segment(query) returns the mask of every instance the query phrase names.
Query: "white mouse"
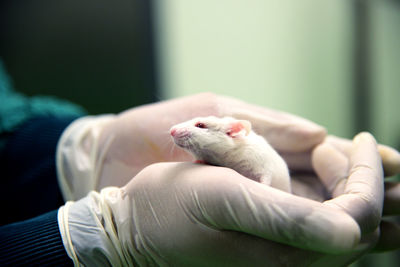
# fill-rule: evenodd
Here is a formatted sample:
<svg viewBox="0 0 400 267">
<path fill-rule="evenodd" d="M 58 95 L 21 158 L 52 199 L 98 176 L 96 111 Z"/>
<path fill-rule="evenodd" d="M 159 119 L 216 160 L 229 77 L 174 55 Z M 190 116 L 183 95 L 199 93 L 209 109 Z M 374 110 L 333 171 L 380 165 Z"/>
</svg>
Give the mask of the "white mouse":
<svg viewBox="0 0 400 267">
<path fill-rule="evenodd" d="M 251 122 L 244 120 L 238 120 L 231 117 L 218 118 L 213 116 L 207 117 L 200 117 L 175 125 L 170 129 L 170 133 L 176 145 L 188 151 L 195 157 L 197 162 L 220 166 L 229 167 L 246 177 L 259 182 L 287 192 L 291 192 L 290 178 L 288 168 L 285 162 L 282 158 L 270 145 L 263 137 L 251 130 Z"/>
</svg>

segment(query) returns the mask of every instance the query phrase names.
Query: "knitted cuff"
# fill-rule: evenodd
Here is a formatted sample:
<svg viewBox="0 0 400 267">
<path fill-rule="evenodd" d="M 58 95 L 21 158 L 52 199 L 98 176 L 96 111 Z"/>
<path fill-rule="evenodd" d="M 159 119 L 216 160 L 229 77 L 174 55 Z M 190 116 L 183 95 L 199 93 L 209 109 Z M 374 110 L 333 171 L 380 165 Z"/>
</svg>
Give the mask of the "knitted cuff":
<svg viewBox="0 0 400 267">
<path fill-rule="evenodd" d="M 15 132 L 7 138 L 7 142 L 4 148 L 0 153 L 0 160 L 2 168 L 0 182 L 0 208 L 6 216 L 1 216 L 0 221 L 0 225 L 6 224 L 35 217 L 44 213 L 58 208 L 64 203 L 60 191 L 58 184 L 55 163 L 57 143 L 63 131 L 76 117 L 62 117 L 44 116 L 42 117 L 32 118 L 17 128 Z"/>
<path fill-rule="evenodd" d="M 73 262 L 68 256 L 64 248 L 59 230 L 57 218 L 57 210 L 55 210 L 35 218 L 20 222 L 7 225 L 0 227 L 0 266 L 73 266 Z"/>
</svg>

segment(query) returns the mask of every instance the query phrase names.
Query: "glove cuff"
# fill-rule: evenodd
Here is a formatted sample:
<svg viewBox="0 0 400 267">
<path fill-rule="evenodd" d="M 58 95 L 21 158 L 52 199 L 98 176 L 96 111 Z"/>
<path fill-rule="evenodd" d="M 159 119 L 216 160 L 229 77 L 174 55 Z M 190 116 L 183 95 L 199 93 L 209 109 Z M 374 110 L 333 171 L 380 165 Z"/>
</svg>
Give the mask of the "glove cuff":
<svg viewBox="0 0 400 267">
<path fill-rule="evenodd" d="M 63 133 L 57 145 L 56 161 L 58 181 L 63 197 L 65 201 L 79 199 L 83 197 L 92 190 L 96 190 L 97 186 L 101 163 L 108 148 L 108 144 L 99 145 L 99 139 L 104 125 L 114 118 L 114 115 L 104 115 L 100 116 L 87 116 L 74 121 Z"/>
<path fill-rule="evenodd" d="M 130 198 L 125 194 L 124 190 L 116 187 L 109 187 L 104 189 L 99 193 L 93 191 L 88 194 L 88 196 L 76 202 L 68 201 L 65 206 L 59 208 L 58 221 L 63 243 L 68 255 L 73 261 L 76 266 L 134 266 L 134 261 L 133 256 L 134 250 L 132 236 L 133 238 L 132 230 L 135 229 L 133 222 Z"/>
</svg>

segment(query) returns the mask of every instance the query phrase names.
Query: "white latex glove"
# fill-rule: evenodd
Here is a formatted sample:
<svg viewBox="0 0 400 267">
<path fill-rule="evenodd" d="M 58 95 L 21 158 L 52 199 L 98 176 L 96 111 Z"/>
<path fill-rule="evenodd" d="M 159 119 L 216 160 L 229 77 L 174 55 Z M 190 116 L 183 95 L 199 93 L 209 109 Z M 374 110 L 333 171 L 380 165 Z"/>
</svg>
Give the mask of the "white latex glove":
<svg viewBox="0 0 400 267">
<path fill-rule="evenodd" d="M 117 115 L 85 117 L 76 121 L 64 133 L 59 143 L 57 153 L 57 169 L 62 192 L 66 200 L 78 199 L 84 196 L 91 190 L 98 190 L 106 186 L 123 186 L 142 169 L 152 163 L 170 161 L 192 161 L 192 156 L 175 146 L 169 134 L 169 127 L 194 117 L 212 115 L 223 117 L 230 116 L 251 121 L 254 130 L 259 134 L 265 137 L 269 142 L 285 159 L 292 173 L 296 171 L 312 171 L 311 160 L 311 150 L 325 139 L 326 132 L 323 127 L 302 118 L 289 114 L 246 103 L 236 99 L 205 93 L 147 105 L 129 110 Z M 398 152 L 387 147 L 381 146 L 385 173 L 400 173 L 400 156 Z M 350 139 L 339 146 L 349 147 Z"/>
<path fill-rule="evenodd" d="M 135 175 L 145 167 L 153 163 L 171 161 L 191 161 L 193 157 L 183 150 L 175 147 L 169 132 L 171 126 L 195 117 L 211 115 L 220 116 L 230 116 L 251 121 L 254 130 L 259 134 L 264 136 L 278 152 L 288 154 L 289 166 L 299 168 L 310 168 L 310 151 L 317 144 L 322 142 L 325 137 L 325 132 L 324 128 L 304 119 L 288 114 L 253 105 L 234 99 L 206 93 L 147 105 L 129 110 L 117 115 L 86 117 L 76 121 L 64 133 L 59 143 L 57 154 L 57 167 L 61 187 L 65 200 L 78 199 L 84 196 L 91 190 L 98 190 L 106 186 L 123 186 Z M 305 152 L 308 157 L 303 157 Z"/>
<path fill-rule="evenodd" d="M 352 146 L 351 141 L 332 136 L 329 136 L 324 143 L 318 146 L 313 153 L 313 162 L 317 173 L 325 187 L 333 198 L 346 194 L 346 190 L 348 190 L 349 184 L 347 177 L 350 171 L 350 167 L 351 163 L 349 158 L 352 152 Z M 373 249 L 374 252 L 383 252 L 400 248 L 400 225 L 390 218 L 400 215 L 400 184 L 394 180 L 389 181 L 385 181 L 384 186 L 385 191 L 384 196 L 384 205 L 382 215 L 384 216 L 380 224 L 379 231 L 379 241 Z M 379 145 L 378 150 L 385 166 L 385 176 L 397 175 L 400 171 L 398 162 L 394 156 L 398 152 L 391 148 L 383 145 Z M 361 201 L 366 202 L 371 202 L 372 195 L 368 195 Z M 369 154 L 365 150 L 363 157 L 368 158 Z M 360 187 L 364 182 L 362 179 L 358 183 Z M 362 212 L 359 216 L 363 216 Z"/>
<path fill-rule="evenodd" d="M 289 166 L 291 173 L 293 194 L 319 201 L 329 199 L 330 195 L 313 172 L 311 161 L 311 152 L 315 145 L 321 143 L 325 137 L 325 130 L 320 126 L 299 117 L 249 104 L 230 98 L 209 94 L 200 94 L 144 106 L 132 109 L 117 115 L 86 117 L 75 122 L 64 133 L 59 144 L 57 154 L 57 164 L 61 188 L 66 200 L 74 200 L 82 198 L 91 190 L 99 190 L 107 186 L 123 186 L 144 167 L 156 162 L 165 161 L 191 161 L 191 156 L 184 151 L 175 147 L 168 131 L 172 125 L 196 116 L 214 115 L 219 116 L 232 116 L 251 121 L 256 131 L 266 137 L 273 147 L 281 153 Z M 400 156 L 398 152 L 388 147 L 379 145 L 379 150 L 382 157 L 385 174 L 400 173 Z M 385 187 L 385 213 L 393 215 L 400 215 L 400 188 L 398 184 Z M 351 145 L 351 140 L 345 140 L 330 136 L 326 140 L 348 158 Z M 394 227 L 382 227 L 383 237 L 387 233 L 400 235 L 400 230 L 398 226 Z M 388 244 L 388 238 L 382 238 L 386 240 L 381 247 L 385 249 L 397 248 L 399 244 Z M 387 231 L 383 229 L 397 229 L 397 231 Z"/>
<path fill-rule="evenodd" d="M 383 176 L 380 159 L 374 139 L 370 134 L 361 134 L 355 138 L 352 150 L 347 158 L 349 164 L 347 181 L 341 192 L 336 191 L 336 197 L 322 203 L 293 195 L 258 183 L 244 177 L 230 169 L 190 163 L 161 163 L 148 166 L 122 188 L 112 187 L 104 188 L 100 193 L 92 192 L 86 197 L 76 202 L 69 202 L 59 210 L 59 223 L 65 248 L 76 265 L 93 266 L 255 266 L 341 266 L 346 265 L 373 247 L 378 239 L 377 231 L 381 217 L 383 197 Z M 325 171 L 326 163 L 330 162 L 341 169 L 342 162 L 322 147 L 315 150 L 313 164 L 326 180 L 336 172 Z"/>
</svg>

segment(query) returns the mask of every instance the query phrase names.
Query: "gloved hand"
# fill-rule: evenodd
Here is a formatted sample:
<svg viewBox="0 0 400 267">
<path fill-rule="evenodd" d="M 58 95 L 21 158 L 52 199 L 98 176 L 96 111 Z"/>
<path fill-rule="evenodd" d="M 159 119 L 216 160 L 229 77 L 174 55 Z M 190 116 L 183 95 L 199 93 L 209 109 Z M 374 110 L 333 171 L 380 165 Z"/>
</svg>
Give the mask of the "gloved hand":
<svg viewBox="0 0 400 267">
<path fill-rule="evenodd" d="M 351 164 L 350 156 L 352 152 L 350 141 L 332 136 L 329 136 L 324 143 L 318 146 L 313 152 L 313 164 L 318 175 L 325 188 L 329 191 L 331 197 L 336 198 L 341 197 L 348 192 L 349 184 L 347 177 L 351 171 L 349 167 Z M 385 219 L 386 216 L 391 217 L 400 215 L 400 184 L 394 180 L 384 182 L 384 205 L 382 213 L 383 217 L 377 230 L 379 237 L 378 243 L 372 247 L 374 252 L 383 252 L 400 248 L 400 226 L 394 221 Z M 395 159 L 392 155 L 399 153 L 389 147 L 379 145 L 378 150 L 383 161 L 386 162 L 385 176 L 395 175 L 399 173 L 399 166 Z M 369 194 L 360 202 L 372 203 L 373 194 Z M 354 187 L 366 186 L 361 178 Z M 363 151 L 364 155 L 360 155 L 360 157 L 369 158 L 368 151 Z M 352 204 L 354 210 L 359 205 L 365 205 L 362 203 Z M 370 165 L 360 166 L 360 168 L 365 167 L 369 167 Z M 365 223 L 372 223 L 372 221 L 365 221 Z M 360 217 L 365 215 L 358 213 Z M 370 225 L 364 227 L 374 227 Z M 346 210 L 348 207 L 343 206 Z"/>
<path fill-rule="evenodd" d="M 208 94 L 201 94 L 131 109 L 116 116 L 87 117 L 79 120 L 68 128 L 61 139 L 58 150 L 57 161 L 60 183 L 66 200 L 83 198 L 90 190 L 99 190 L 106 186 L 123 186 L 144 167 L 152 163 L 162 161 L 190 161 L 192 157 L 182 150 L 175 148 L 168 131 L 172 125 L 196 116 L 214 115 L 219 116 L 232 116 L 251 121 L 254 129 L 261 134 L 282 154 L 289 166 L 291 173 L 293 194 L 319 201 L 329 199 L 330 195 L 313 172 L 311 161 L 311 152 L 313 147 L 323 141 L 325 137 L 325 130 L 316 124 L 292 115 L 248 104 L 234 99 Z M 398 152 L 386 146 L 378 145 L 382 157 L 385 174 L 390 175 L 400 173 L 400 156 Z M 391 184 L 385 188 L 385 213 L 399 215 L 400 189 L 399 184 Z M 329 136 L 325 140 L 348 158 L 351 147 L 351 141 Z M 382 227 L 382 236 L 384 240 L 386 229 L 392 229 L 394 233 L 400 232 L 398 226 L 394 227 Z M 398 243 L 390 244 L 386 241 L 381 248 L 387 249 L 398 247 Z"/>
<path fill-rule="evenodd" d="M 279 151 L 286 161 L 291 171 L 312 170 L 311 161 L 311 149 L 323 141 L 326 135 L 324 128 L 309 121 L 289 114 L 249 104 L 235 99 L 207 93 L 165 101 L 128 110 L 118 115 L 85 117 L 76 121 L 65 131 L 58 145 L 57 158 L 58 177 L 65 200 L 76 200 L 84 196 L 91 190 L 98 190 L 107 186 L 123 186 L 142 169 L 152 163 L 170 161 L 189 161 L 193 158 L 185 151 L 176 147 L 170 137 L 169 130 L 171 126 L 194 117 L 211 115 L 220 116 L 230 116 L 251 121 L 253 129 L 259 134 L 265 137 L 274 148 Z M 398 152 L 382 146 L 381 154 L 387 154 L 383 159 L 385 172 L 400 173 L 400 156 Z M 342 146 L 349 147 L 348 143 Z"/>
<path fill-rule="evenodd" d="M 380 221 L 383 201 L 383 174 L 380 159 L 375 141 L 370 134 L 361 134 L 355 138 L 353 146 L 347 157 L 326 144 L 317 147 L 313 155 L 313 165 L 326 184 L 338 172 L 326 164 L 330 161 L 347 180 L 339 190 L 333 189 L 335 198 L 322 203 L 293 195 L 258 183 L 244 177 L 230 169 L 190 163 L 159 163 L 147 167 L 139 173 L 125 187 L 106 187 L 100 193 L 92 192 L 86 197 L 76 202 L 69 202 L 59 210 L 59 223 L 65 248 L 76 265 L 95 266 L 166 266 L 307 266 L 341 266 L 349 263 L 375 245 L 378 239 L 377 229 Z"/>
<path fill-rule="evenodd" d="M 323 140 L 326 134 L 324 128 L 304 119 L 288 114 L 245 103 L 235 99 L 209 94 L 199 94 L 131 109 L 118 115 L 86 117 L 75 122 L 65 131 L 59 143 L 57 155 L 57 166 L 59 179 L 64 198 L 68 200 L 81 198 L 91 190 L 98 190 L 106 186 L 123 186 L 135 175 L 141 170 L 152 163 L 170 161 L 190 161 L 193 157 L 181 149 L 176 148 L 168 132 L 171 126 L 194 117 L 211 115 L 220 116 L 232 116 L 237 118 L 250 120 L 255 131 L 267 138 L 273 147 L 282 153 L 286 153 L 290 168 L 311 168 L 310 159 L 310 152 L 312 148 Z"/>
</svg>

